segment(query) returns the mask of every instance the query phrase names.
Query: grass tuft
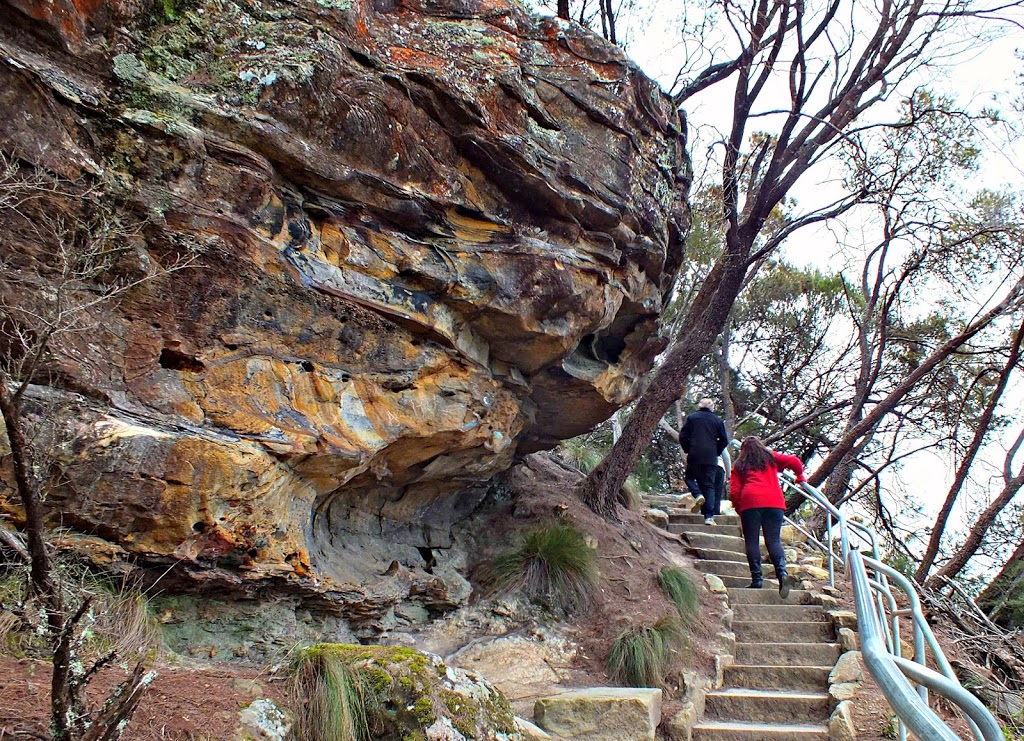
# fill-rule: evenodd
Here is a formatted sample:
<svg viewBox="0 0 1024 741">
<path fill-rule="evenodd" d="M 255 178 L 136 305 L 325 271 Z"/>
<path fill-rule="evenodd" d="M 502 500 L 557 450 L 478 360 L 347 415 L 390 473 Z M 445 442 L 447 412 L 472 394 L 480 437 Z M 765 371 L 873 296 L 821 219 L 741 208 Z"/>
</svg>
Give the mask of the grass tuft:
<svg viewBox="0 0 1024 741">
<path fill-rule="evenodd" d="M 676 606 L 682 619 L 688 623 L 696 616 L 699 608 L 699 592 L 696 586 L 684 569 L 677 567 L 665 567 L 659 572 L 658 582 L 663 592 Z"/>
<path fill-rule="evenodd" d="M 641 687 L 663 687 L 666 674 L 672 662 L 673 655 L 682 645 L 686 637 L 686 629 L 678 616 L 664 616 L 651 626 L 640 626 L 628 629 L 619 635 L 613 643 L 608 664 L 608 671 L 612 678 L 628 686 Z"/>
<path fill-rule="evenodd" d="M 291 663 L 289 674 L 289 705 L 295 716 L 292 737 L 297 741 L 349 741 L 369 738 L 361 691 L 357 678 L 338 656 L 314 646 L 297 652 Z"/>
<path fill-rule="evenodd" d="M 644 491 L 634 475 L 630 475 L 624 483 L 620 490 L 618 500 L 627 510 L 635 512 L 642 510 L 644 505 L 642 497 Z"/>
<path fill-rule="evenodd" d="M 576 527 L 561 523 L 550 523 L 533 528 L 522 535 L 519 544 L 510 551 L 495 558 L 480 569 L 479 576 L 484 585 L 495 591 L 507 593 L 518 591 L 551 609 L 569 614 L 587 609 L 592 602 L 597 582 L 596 554 L 587 544 L 583 535 Z"/>
<path fill-rule="evenodd" d="M 606 447 L 597 444 L 590 436 L 585 435 L 561 441 L 556 449 L 561 458 L 572 465 L 585 474 L 589 473 L 600 464 L 607 452 Z"/>
</svg>

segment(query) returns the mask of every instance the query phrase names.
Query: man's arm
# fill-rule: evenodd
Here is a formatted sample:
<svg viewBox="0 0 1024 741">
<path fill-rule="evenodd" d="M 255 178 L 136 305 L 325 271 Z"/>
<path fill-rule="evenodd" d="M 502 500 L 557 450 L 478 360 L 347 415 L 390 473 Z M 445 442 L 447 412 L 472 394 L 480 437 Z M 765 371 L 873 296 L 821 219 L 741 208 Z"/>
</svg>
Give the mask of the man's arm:
<svg viewBox="0 0 1024 741">
<path fill-rule="evenodd" d="M 728 444 L 728 434 L 724 424 L 720 419 L 719 421 L 718 428 L 718 436 L 716 441 L 717 445 L 717 454 L 720 456 Z"/>
</svg>

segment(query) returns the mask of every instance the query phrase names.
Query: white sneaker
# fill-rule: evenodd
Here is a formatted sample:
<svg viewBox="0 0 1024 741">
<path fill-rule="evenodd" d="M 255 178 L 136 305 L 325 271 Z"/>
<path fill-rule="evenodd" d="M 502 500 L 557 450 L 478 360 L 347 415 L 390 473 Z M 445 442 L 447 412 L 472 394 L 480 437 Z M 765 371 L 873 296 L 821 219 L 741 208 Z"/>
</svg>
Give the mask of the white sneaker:
<svg viewBox="0 0 1024 741">
<path fill-rule="evenodd" d="M 691 513 L 699 513 L 705 502 L 705 497 L 702 495 L 698 495 L 695 499 L 693 504 L 691 507 Z"/>
<path fill-rule="evenodd" d="M 705 526 L 706 525 L 714 525 L 715 523 L 713 517 L 706 517 L 704 521 Z"/>
</svg>

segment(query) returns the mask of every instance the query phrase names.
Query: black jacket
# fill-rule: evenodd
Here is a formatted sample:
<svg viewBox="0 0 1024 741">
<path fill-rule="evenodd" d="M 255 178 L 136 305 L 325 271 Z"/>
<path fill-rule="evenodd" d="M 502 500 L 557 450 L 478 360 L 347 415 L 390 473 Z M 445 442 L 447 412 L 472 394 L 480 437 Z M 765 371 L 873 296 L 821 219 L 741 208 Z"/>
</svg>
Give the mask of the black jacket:
<svg viewBox="0 0 1024 741">
<path fill-rule="evenodd" d="M 680 445 L 687 454 L 687 465 L 715 465 L 718 458 L 728 443 L 728 435 L 721 419 L 711 411 L 704 409 L 699 409 L 687 417 L 680 433 Z"/>
</svg>

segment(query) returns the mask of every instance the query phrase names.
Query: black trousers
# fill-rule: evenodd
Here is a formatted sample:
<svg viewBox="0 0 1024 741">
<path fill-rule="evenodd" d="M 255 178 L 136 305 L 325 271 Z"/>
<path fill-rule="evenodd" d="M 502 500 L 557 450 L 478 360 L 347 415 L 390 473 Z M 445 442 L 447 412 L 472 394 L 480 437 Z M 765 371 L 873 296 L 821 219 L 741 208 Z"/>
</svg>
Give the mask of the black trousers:
<svg viewBox="0 0 1024 741">
<path fill-rule="evenodd" d="M 720 470 L 718 465 L 692 464 L 687 466 L 685 473 L 685 479 L 687 487 L 694 496 L 702 495 L 706 498 L 700 512 L 707 518 L 720 513 L 716 483 L 715 479 L 716 471 Z"/>
<path fill-rule="evenodd" d="M 785 555 L 781 540 L 781 529 L 784 519 L 784 510 L 780 508 L 754 508 L 743 510 L 740 515 L 747 559 L 753 579 L 762 579 L 762 568 L 759 536 L 763 531 L 763 537 L 769 556 L 778 576 L 786 572 Z"/>
</svg>

